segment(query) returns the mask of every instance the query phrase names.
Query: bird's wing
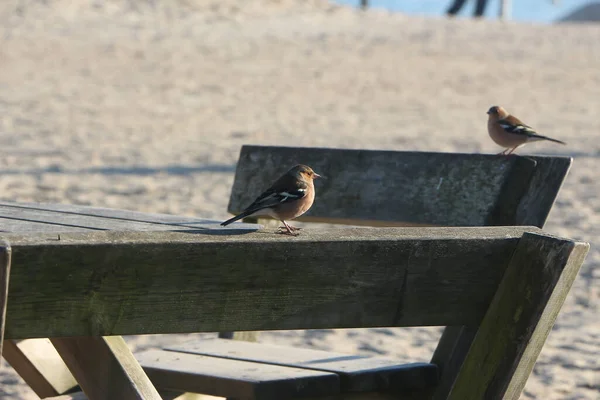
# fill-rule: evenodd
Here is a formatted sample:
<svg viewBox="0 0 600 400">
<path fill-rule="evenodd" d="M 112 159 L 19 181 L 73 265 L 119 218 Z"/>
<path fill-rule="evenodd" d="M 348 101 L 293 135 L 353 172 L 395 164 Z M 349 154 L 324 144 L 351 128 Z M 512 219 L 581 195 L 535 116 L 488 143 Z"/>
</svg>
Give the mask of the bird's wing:
<svg viewBox="0 0 600 400">
<path fill-rule="evenodd" d="M 507 132 L 512 134 L 524 136 L 530 139 L 545 139 L 549 140 L 550 139 L 538 133 L 531 127 L 523 123 L 517 118 L 512 116 L 509 116 L 505 118 L 498 120 L 498 124 Z"/>
<path fill-rule="evenodd" d="M 296 182 L 292 185 L 281 185 L 277 181 L 273 186 L 260 195 L 245 211 L 255 211 L 276 206 L 285 203 L 296 201 L 306 196 L 308 188 L 306 184 L 302 182 Z"/>
</svg>

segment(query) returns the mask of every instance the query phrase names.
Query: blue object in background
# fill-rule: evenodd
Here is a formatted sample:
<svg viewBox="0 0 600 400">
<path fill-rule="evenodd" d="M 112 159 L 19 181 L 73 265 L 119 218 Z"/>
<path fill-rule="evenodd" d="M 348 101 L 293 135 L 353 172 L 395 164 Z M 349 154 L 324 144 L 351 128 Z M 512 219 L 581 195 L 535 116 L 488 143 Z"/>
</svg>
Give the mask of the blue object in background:
<svg viewBox="0 0 600 400">
<path fill-rule="evenodd" d="M 511 0 L 511 12 L 510 19 L 515 21 L 551 23 L 560 18 L 585 5 L 592 2 L 591 0 L 558 0 L 556 4 L 552 4 L 552 0 Z M 380 8 L 409 14 L 430 15 L 442 16 L 453 2 L 453 0 L 369 0 L 369 8 Z M 486 8 L 485 15 L 486 18 L 497 18 L 499 13 L 500 4 L 500 0 L 489 0 Z M 476 1 L 471 0 L 467 2 L 458 15 L 466 17 L 472 17 Z M 335 3 L 354 6 L 359 6 L 361 0 L 334 0 Z"/>
</svg>

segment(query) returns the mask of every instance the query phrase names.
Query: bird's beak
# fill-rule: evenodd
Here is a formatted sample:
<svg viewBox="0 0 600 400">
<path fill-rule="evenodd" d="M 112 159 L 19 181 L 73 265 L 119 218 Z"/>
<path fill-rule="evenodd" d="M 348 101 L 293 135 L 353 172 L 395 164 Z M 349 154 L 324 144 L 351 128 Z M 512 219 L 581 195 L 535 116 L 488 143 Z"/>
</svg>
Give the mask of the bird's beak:
<svg viewBox="0 0 600 400">
<path fill-rule="evenodd" d="M 489 109 L 486 113 L 487 114 L 489 115 L 490 113 Z"/>
<path fill-rule="evenodd" d="M 313 173 L 315 179 L 318 178 L 326 179 L 327 178 L 323 176 L 316 173 Z"/>
</svg>

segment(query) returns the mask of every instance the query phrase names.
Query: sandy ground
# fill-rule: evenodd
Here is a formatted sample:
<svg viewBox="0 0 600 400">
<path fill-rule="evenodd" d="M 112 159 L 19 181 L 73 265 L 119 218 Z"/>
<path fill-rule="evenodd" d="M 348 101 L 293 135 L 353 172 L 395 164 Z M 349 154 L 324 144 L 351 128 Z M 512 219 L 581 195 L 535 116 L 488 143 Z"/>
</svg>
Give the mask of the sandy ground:
<svg viewBox="0 0 600 400">
<path fill-rule="evenodd" d="M 568 147 L 539 143 L 520 152 L 574 156 L 575 163 L 546 226 L 556 234 L 591 242 L 592 249 L 522 395 L 528 399 L 598 399 L 600 395 L 600 205 L 598 180 L 600 137 L 600 25 L 534 25 L 480 21 L 421 18 L 371 11 L 364 13 L 319 1 L 267 0 L 78 1 L 4 0 L 0 6 L 0 197 L 5 200 L 72 203 L 224 219 L 239 147 L 245 143 L 460 152 L 498 152 L 485 131 L 486 109 L 500 103 L 545 134 L 567 141 Z M 429 360 L 440 329 L 415 328 L 265 333 L 260 340 L 341 351 L 392 355 L 407 360 Z M 0 398 L 23 399 L 37 398 L 5 362 L 0 373 Z M 173 341 L 173 337 L 128 337 L 133 350 Z"/>
</svg>

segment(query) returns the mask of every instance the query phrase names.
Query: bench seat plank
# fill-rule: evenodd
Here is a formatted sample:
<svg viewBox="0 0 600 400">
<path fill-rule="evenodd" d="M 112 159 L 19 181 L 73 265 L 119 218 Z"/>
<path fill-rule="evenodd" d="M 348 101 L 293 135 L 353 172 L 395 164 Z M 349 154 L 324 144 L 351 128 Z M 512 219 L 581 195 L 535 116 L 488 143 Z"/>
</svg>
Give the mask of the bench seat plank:
<svg viewBox="0 0 600 400">
<path fill-rule="evenodd" d="M 342 392 L 358 392 L 392 390 L 417 389 L 434 386 L 437 382 L 438 373 L 436 365 L 425 363 L 404 364 L 397 360 L 390 358 L 353 355 L 308 349 L 221 339 L 204 339 L 166 347 L 165 350 L 181 353 L 188 353 L 268 364 L 331 372 L 340 375 Z"/>
<path fill-rule="evenodd" d="M 340 393 L 340 383 L 338 375 L 328 372 L 263 364 L 170 351 L 156 350 L 149 350 L 135 355 L 137 359 L 155 386 L 164 389 L 191 392 L 197 392 L 217 396 L 248 400 L 278 400 L 287 398 L 328 396 Z"/>
</svg>

